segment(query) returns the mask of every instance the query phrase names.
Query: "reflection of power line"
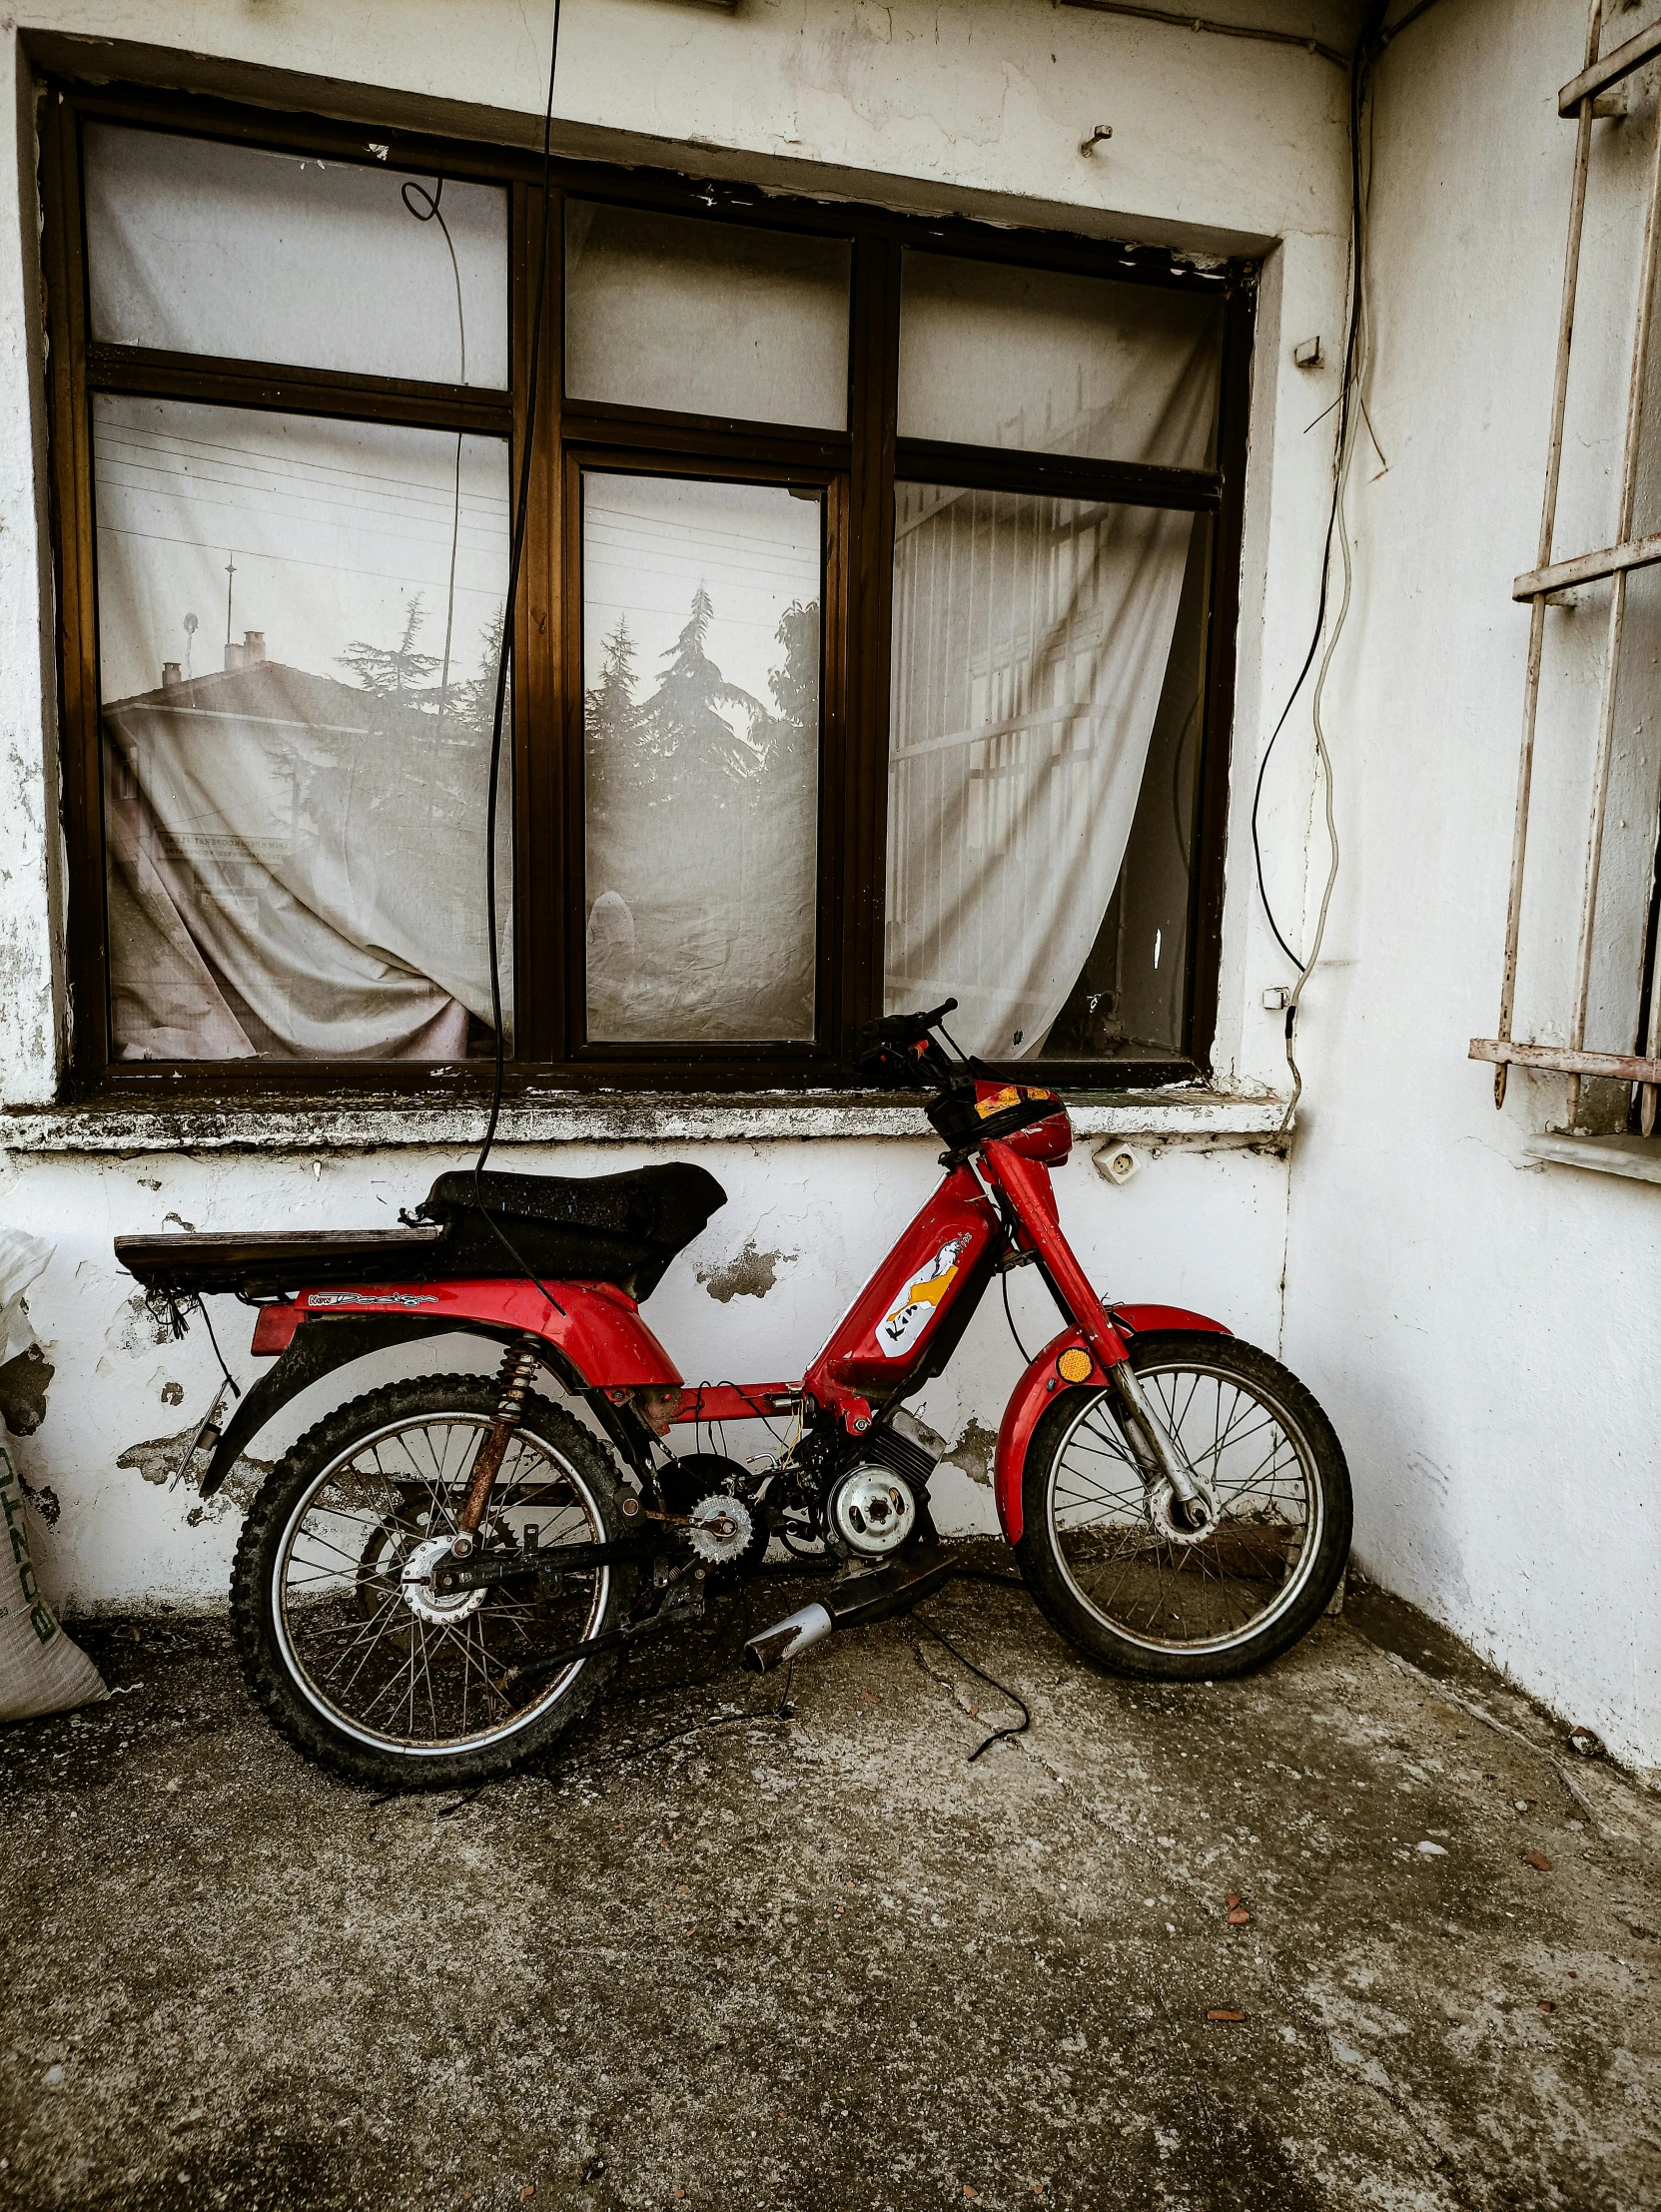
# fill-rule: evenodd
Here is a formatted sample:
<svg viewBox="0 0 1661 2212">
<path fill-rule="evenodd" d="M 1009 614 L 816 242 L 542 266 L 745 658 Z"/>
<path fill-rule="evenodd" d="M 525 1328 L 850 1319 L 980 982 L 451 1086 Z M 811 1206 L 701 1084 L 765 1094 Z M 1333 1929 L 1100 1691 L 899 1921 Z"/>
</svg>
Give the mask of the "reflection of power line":
<svg viewBox="0 0 1661 2212">
<path fill-rule="evenodd" d="M 636 547 L 592 534 L 584 547 L 590 558 L 627 566 L 633 572 L 694 576 L 722 576 L 752 581 L 755 587 L 775 591 L 807 583 L 816 587 L 822 563 L 758 563 L 751 557 L 712 557 L 707 548 Z"/>
<path fill-rule="evenodd" d="M 637 618 L 650 610 L 643 610 L 637 602 L 625 603 L 585 595 L 584 602 L 585 615 L 590 617 L 620 613 Z M 731 628 L 746 627 L 761 631 L 770 639 L 776 635 L 777 624 L 771 619 L 717 614 L 711 626 L 715 632 Z M 640 649 L 648 653 L 654 649 L 642 644 Z M 674 649 L 672 644 L 662 649 L 666 652 Z M 677 618 L 669 615 L 668 619 L 672 624 Z"/>
<path fill-rule="evenodd" d="M 410 530 L 439 519 L 428 511 L 401 517 L 399 507 L 425 508 L 426 502 L 395 501 L 394 505 L 363 503 L 354 505 L 328 494 L 314 495 L 303 488 L 246 484 L 229 477 L 161 468 L 147 462 L 113 454 L 100 457 L 99 478 L 107 487 L 198 504 L 238 505 L 245 511 L 282 514 L 274 501 L 288 501 L 301 510 L 323 515 L 329 527 L 364 527 L 360 517 L 373 516 L 399 521 L 402 528 Z M 468 528 L 500 538 L 506 533 L 500 516 L 469 523 Z M 160 485 L 130 482 L 111 473 L 118 468 L 134 475 L 161 478 Z M 202 486 L 245 494 L 241 500 L 214 501 Z"/>
<path fill-rule="evenodd" d="M 376 478 L 364 475 L 337 486 L 293 469 L 268 468 L 213 456 L 203 459 L 177 453 L 171 448 L 115 432 L 101 431 L 96 441 L 100 455 L 122 455 L 121 464 L 192 481 L 270 485 L 287 492 L 345 505 L 368 500 L 390 500 L 397 508 L 427 507 L 447 509 L 451 492 L 419 485 L 411 479 Z M 470 505 L 505 513 L 505 501 L 475 487 L 465 494 Z"/>
<path fill-rule="evenodd" d="M 245 563 L 250 560 L 303 566 L 329 572 L 375 580 L 390 580 L 405 586 L 432 586 L 434 578 L 412 576 L 407 572 L 375 570 L 359 566 L 262 551 L 248 552 L 245 548 Z M 100 535 L 116 535 L 185 546 L 214 553 L 224 549 L 221 545 L 195 538 L 180 537 L 135 529 L 100 521 L 97 527 Z M 457 586 L 458 592 L 500 603 L 503 584 L 492 586 Z"/>
<path fill-rule="evenodd" d="M 791 540 L 759 533 L 717 528 L 698 522 L 682 522 L 667 518 L 643 516 L 584 502 L 584 520 L 604 522 L 660 542 L 670 535 L 681 534 L 688 542 L 700 545 L 721 543 L 759 546 L 770 553 L 808 557 L 817 551 L 803 539 Z"/>
<path fill-rule="evenodd" d="M 321 474 L 348 476 L 375 485 L 407 485 L 425 491 L 439 491 L 442 487 L 424 480 L 389 475 L 372 469 L 347 467 L 340 464 L 295 457 L 279 448 L 261 448 L 230 442 L 189 437 L 183 432 L 149 429 L 142 423 L 125 420 L 112 408 L 98 408 L 94 419 L 102 439 L 105 417 L 119 429 L 156 450 L 197 450 L 246 456 L 250 461 L 279 463 L 283 470 L 302 468 Z M 463 433 L 472 443 L 495 448 L 505 462 L 505 439 L 483 433 Z M 452 433 L 445 431 L 412 431 L 407 434 L 447 439 Z M 506 508 L 508 503 L 506 494 L 479 494 Z"/>
<path fill-rule="evenodd" d="M 775 590 L 781 574 L 818 578 L 822 565 L 819 558 L 789 562 L 780 559 L 760 565 L 752 555 L 737 553 L 725 557 L 719 550 L 702 545 L 636 545 L 627 540 L 619 540 L 602 531 L 585 532 L 588 550 L 601 550 L 613 559 L 626 560 L 633 566 L 649 561 L 672 561 L 674 569 L 661 572 L 710 573 L 718 571 L 764 579 Z"/>
<path fill-rule="evenodd" d="M 106 489 L 113 491 L 124 491 L 134 498 L 170 499 L 195 511 L 229 511 L 242 517 L 246 523 L 261 521 L 273 528 L 286 524 L 303 529 L 316 530 L 320 525 L 304 515 L 286 515 L 254 509 L 239 501 L 196 498 L 187 500 L 133 486 L 106 482 Z M 365 540 L 384 539 L 403 544 L 439 545 L 445 542 L 429 533 L 421 534 L 408 526 L 404 529 L 378 528 L 365 521 L 357 521 L 350 526 L 350 535 Z M 493 536 L 490 548 L 499 556 L 503 549 L 499 536 Z M 345 533 L 345 525 L 331 525 L 332 529 Z M 127 534 L 143 535 L 151 533 L 130 529 Z M 346 567 L 350 564 L 320 563 L 326 565 Z M 481 547 L 476 550 L 481 554 L 487 549 Z"/>
</svg>

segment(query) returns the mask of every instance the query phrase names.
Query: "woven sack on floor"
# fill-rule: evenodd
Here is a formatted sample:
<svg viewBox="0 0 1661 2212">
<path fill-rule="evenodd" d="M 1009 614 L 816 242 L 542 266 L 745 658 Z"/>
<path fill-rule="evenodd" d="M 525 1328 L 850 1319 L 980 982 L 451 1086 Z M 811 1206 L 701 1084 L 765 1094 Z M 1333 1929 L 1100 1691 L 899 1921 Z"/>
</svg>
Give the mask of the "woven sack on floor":
<svg viewBox="0 0 1661 2212">
<path fill-rule="evenodd" d="M 18 1475 L 8 1452 L 0 1445 L 0 1522 L 7 1536 L 0 1544 L 0 1723 L 70 1710 L 105 1696 L 105 1686 L 93 1663 L 61 1628 L 40 1593 L 28 1544 L 28 1510 Z"/>
</svg>

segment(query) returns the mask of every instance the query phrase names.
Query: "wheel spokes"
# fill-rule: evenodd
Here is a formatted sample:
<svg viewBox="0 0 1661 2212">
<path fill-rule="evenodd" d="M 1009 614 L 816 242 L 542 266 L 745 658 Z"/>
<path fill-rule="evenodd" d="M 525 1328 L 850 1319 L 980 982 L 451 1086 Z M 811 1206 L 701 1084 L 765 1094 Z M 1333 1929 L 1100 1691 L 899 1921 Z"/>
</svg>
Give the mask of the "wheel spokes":
<svg viewBox="0 0 1661 2212">
<path fill-rule="evenodd" d="M 505 1586 L 438 1599 L 414 1556 L 418 1547 L 453 1534 L 474 1456 L 489 1425 L 486 1416 L 447 1414 L 419 1416 L 360 1442 L 322 1475 L 292 1520 L 277 1563 L 275 1596 L 282 1632 L 303 1687 L 354 1733 L 390 1748 L 437 1749 L 486 1739 L 562 1697 L 582 1662 L 513 1696 L 503 1682 L 509 1665 L 582 1641 L 597 1630 L 610 1580 L 608 1569 L 581 1569 L 533 1587 Z M 604 1538 L 598 1504 L 574 1469 L 539 1438 L 522 1429 L 512 1439 L 492 1492 L 485 1546 L 521 1546 L 526 1525 L 535 1524 L 542 1559 L 565 1545 Z"/>
<path fill-rule="evenodd" d="M 1205 1535 L 1190 1539 L 1166 1478 L 1146 1479 L 1117 1435 L 1105 1392 L 1088 1404 L 1062 1439 L 1049 1474 L 1049 1515 L 1056 1557 L 1081 1600 L 1113 1632 L 1158 1649 L 1227 1647 L 1285 1609 L 1312 1563 L 1311 1524 L 1319 1509 L 1308 1446 L 1283 1409 L 1234 1373 L 1195 1362 L 1148 1369 L 1141 1377 L 1152 1408 L 1177 1444 L 1194 1482 L 1214 1509 Z"/>
</svg>

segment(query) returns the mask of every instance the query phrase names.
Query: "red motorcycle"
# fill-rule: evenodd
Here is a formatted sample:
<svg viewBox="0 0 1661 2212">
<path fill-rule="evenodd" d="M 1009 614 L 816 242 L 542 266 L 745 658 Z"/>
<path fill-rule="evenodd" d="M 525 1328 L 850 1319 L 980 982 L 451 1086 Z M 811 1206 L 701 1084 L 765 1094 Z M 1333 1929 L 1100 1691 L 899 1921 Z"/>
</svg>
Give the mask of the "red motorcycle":
<svg viewBox="0 0 1661 2212">
<path fill-rule="evenodd" d="M 928 1091 L 927 1115 L 944 1140 L 943 1177 L 798 1381 L 686 1384 L 637 1309 L 725 1198 L 711 1174 L 684 1162 L 589 1178 L 467 1171 L 443 1174 L 401 1231 L 121 1237 L 116 1255 L 173 1312 L 206 1293 L 233 1292 L 259 1308 L 251 1349 L 277 1361 L 219 1428 L 223 1389 L 185 1459 L 210 1451 L 198 1488 L 208 1497 L 280 1405 L 326 1374 L 390 1345 L 462 1329 L 501 1344 L 500 1372 L 404 1379 L 353 1399 L 310 1429 L 267 1476 L 246 1519 L 234 1566 L 231 1615 L 248 1681 L 273 1722 L 306 1754 L 377 1787 L 475 1786 L 539 1755 L 593 1701 L 628 1643 L 699 1618 L 711 1585 L 753 1573 L 774 1539 L 826 1573 L 821 1598 L 747 1643 L 745 1663 L 766 1672 L 835 1630 L 906 1611 L 955 1572 L 930 1518 L 927 1486 L 948 1444 L 903 1405 L 946 1366 L 985 1290 L 1002 1271 L 1032 1264 L 1058 1304 L 1064 1326 L 1027 1366 L 1004 1413 L 996 1453 L 996 1507 L 1027 1587 L 1051 1623 L 1105 1669 L 1158 1681 L 1237 1675 L 1287 1650 L 1328 1604 L 1346 1560 L 1352 1512 L 1345 1460 L 1332 1427 L 1307 1390 L 1279 1363 L 1201 1314 L 1158 1305 L 1102 1305 L 1062 1232 L 1050 1175 L 1072 1148 L 1067 1109 L 1053 1091 L 994 1078 L 935 1038 L 951 1003 L 873 1025 L 865 1064 L 880 1083 Z M 757 1468 L 708 1449 L 672 1454 L 668 1433 L 750 1420 L 774 1424 L 777 1447 Z M 587 1408 L 591 1425 L 531 1390 L 543 1372 Z"/>
</svg>

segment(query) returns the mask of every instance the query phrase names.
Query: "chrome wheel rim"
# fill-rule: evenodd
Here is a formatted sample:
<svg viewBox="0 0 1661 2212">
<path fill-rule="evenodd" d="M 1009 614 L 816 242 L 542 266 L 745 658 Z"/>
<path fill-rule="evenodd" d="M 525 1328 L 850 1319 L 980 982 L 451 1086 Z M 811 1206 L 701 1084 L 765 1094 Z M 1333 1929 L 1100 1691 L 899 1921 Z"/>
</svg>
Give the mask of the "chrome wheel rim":
<svg viewBox="0 0 1661 2212">
<path fill-rule="evenodd" d="M 553 1678 L 514 1688 L 508 1671 L 599 1633 L 611 1588 L 608 1567 L 568 1573 L 550 1590 L 493 1589 L 438 1601 L 419 1575 L 441 1539 L 453 1534 L 475 1454 L 491 1423 L 488 1415 L 448 1410 L 385 1424 L 357 1440 L 324 1468 L 299 1499 L 282 1533 L 273 1570 L 272 1609 L 277 1642 L 290 1678 L 306 1701 L 335 1728 L 364 1746 L 423 1760 L 491 1747 L 522 1732 L 566 1696 L 586 1661 L 573 1660 Z M 599 1501 L 577 1468 L 546 1441 L 522 1427 L 511 1438 L 493 1489 L 485 1541 L 520 1543 L 527 1524 L 536 1525 L 541 1552 L 606 1538 Z"/>
<path fill-rule="evenodd" d="M 1098 1392 L 1076 1413 L 1050 1463 L 1046 1503 L 1051 1549 L 1078 1603 L 1117 1637 L 1153 1653 L 1223 1654 L 1265 1631 L 1294 1606 L 1313 1573 L 1326 1518 L 1312 1447 L 1292 1414 L 1266 1389 L 1198 1354 L 1136 1370 L 1144 1392 L 1179 1444 L 1198 1485 L 1216 1501 L 1215 1523 L 1203 1538 L 1172 1541 L 1161 1516 L 1162 1483 L 1147 1484 L 1110 1409 L 1110 1392 Z"/>
</svg>

